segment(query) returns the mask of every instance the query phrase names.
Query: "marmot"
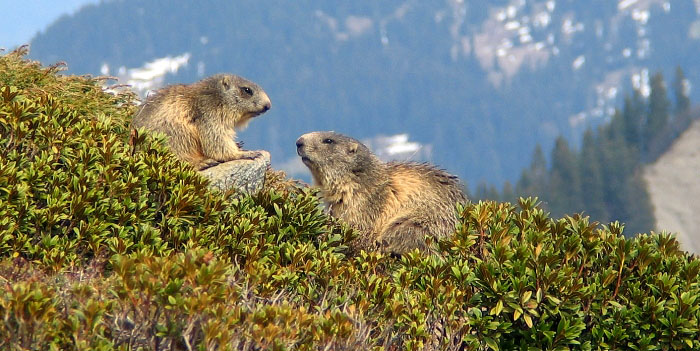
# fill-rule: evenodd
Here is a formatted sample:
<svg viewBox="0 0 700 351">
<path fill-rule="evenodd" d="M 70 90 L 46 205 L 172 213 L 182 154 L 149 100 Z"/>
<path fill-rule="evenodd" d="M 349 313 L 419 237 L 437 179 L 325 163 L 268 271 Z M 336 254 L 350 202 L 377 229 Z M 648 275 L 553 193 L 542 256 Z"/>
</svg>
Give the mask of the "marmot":
<svg viewBox="0 0 700 351">
<path fill-rule="evenodd" d="M 147 98 L 131 123 L 134 128 L 144 127 L 149 130 L 165 133 L 168 137 L 168 146 L 180 159 L 193 165 L 196 169 L 201 170 L 223 162 L 238 159 L 252 159 L 260 156 L 261 152 L 241 150 L 235 139 L 236 131 L 246 126 L 251 119 L 269 110 L 271 106 L 271 101 L 263 89 L 256 84 L 236 75 L 218 74 L 189 85 L 172 85 L 159 90 L 153 95 Z"/>
<path fill-rule="evenodd" d="M 422 252 L 427 249 L 424 237 L 428 235 L 438 238 L 446 237 L 454 232 L 457 221 L 456 204 L 467 202 L 463 187 L 457 177 L 430 165 L 410 162 L 382 162 L 364 145 L 355 139 L 333 132 L 312 132 L 301 136 L 296 143 L 298 155 L 310 170 L 315 184 L 320 187 L 320 193 L 332 216 L 340 218 L 360 232 L 358 248 L 377 248 L 386 253 L 400 254 L 418 247 Z"/>
</svg>

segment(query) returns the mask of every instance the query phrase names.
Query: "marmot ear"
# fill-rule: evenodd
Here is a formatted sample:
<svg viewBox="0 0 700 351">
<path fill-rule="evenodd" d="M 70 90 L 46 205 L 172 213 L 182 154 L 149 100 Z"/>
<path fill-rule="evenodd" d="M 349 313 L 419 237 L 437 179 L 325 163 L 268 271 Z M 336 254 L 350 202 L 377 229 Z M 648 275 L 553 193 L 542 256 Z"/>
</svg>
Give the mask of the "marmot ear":
<svg viewBox="0 0 700 351">
<path fill-rule="evenodd" d="M 221 82 L 222 86 L 226 89 L 229 89 L 231 85 L 231 81 L 230 83 L 229 77 L 225 76 L 223 78 L 222 76 Z"/>
<path fill-rule="evenodd" d="M 355 153 L 356 152 L 358 148 L 358 144 L 356 143 L 351 143 L 348 147 L 348 153 L 351 154 Z"/>
</svg>

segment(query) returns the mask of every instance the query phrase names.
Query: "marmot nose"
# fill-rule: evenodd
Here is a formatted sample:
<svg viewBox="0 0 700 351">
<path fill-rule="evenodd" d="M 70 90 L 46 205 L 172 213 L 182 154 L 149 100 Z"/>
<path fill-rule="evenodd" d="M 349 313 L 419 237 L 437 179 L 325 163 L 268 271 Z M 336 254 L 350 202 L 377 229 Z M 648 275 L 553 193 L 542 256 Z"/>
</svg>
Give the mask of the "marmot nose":
<svg viewBox="0 0 700 351">
<path fill-rule="evenodd" d="M 298 149 L 304 146 L 303 138 L 301 136 L 298 140 L 297 138 L 296 145 L 297 149 Z"/>
<path fill-rule="evenodd" d="M 260 99 L 262 103 L 262 111 L 263 113 L 267 111 L 271 108 L 271 101 L 267 94 L 265 92 L 261 92 L 261 96 Z"/>
</svg>

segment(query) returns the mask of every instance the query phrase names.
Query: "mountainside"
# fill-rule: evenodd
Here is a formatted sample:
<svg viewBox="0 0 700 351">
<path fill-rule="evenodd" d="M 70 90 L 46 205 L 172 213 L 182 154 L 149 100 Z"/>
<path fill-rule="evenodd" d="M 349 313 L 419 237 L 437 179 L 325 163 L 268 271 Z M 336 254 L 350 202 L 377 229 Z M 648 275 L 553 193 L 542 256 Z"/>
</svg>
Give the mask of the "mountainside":
<svg viewBox="0 0 700 351">
<path fill-rule="evenodd" d="M 332 129 L 360 138 L 405 133 L 414 141 L 432 147 L 432 161 L 463 177 L 472 186 L 481 180 L 500 185 L 504 179 L 514 181 L 529 160 L 530 152 L 539 141 L 547 149 L 559 134 L 577 142 L 586 127 L 604 122 L 622 94 L 634 87 L 647 92 L 649 72 L 683 66 L 692 85 L 700 74 L 700 65 L 695 58 L 700 50 L 700 2 L 691 0 L 610 0 L 579 1 L 553 0 L 451 1 L 437 2 L 403 1 L 332 3 L 316 0 L 300 2 L 272 1 L 209 2 L 120 0 L 87 7 L 71 17 L 64 17 L 33 39 L 31 57 L 47 64 L 60 60 L 70 61 L 70 73 L 117 74 L 167 56 L 187 57 L 187 64 L 167 76 L 164 83 L 189 82 L 222 71 L 238 73 L 260 83 L 273 99 L 273 109 L 241 135 L 248 148 L 270 150 L 274 166 L 294 157 L 294 140 L 305 131 Z M 699 92 L 691 91 L 694 101 Z"/>
<path fill-rule="evenodd" d="M 674 143 L 673 146 L 654 163 L 646 167 L 644 171 L 644 177 L 647 184 L 653 206 L 657 229 L 678 233 L 677 237 L 683 249 L 700 255 L 700 200 L 700 185 L 697 180 L 700 175 L 700 120 L 696 120 Z"/>
</svg>

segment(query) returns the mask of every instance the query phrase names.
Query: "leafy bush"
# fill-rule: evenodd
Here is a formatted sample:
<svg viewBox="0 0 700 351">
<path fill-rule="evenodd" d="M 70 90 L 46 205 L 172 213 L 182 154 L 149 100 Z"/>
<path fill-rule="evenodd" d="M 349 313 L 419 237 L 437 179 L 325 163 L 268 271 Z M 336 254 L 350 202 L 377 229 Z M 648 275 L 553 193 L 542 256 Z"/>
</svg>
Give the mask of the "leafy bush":
<svg viewBox="0 0 700 351">
<path fill-rule="evenodd" d="M 348 247 L 355 234 L 323 213 L 313 192 L 280 178 L 259 195 L 239 197 L 207 190 L 207 181 L 164 149 L 162 138 L 131 134 L 127 124 L 134 111 L 131 93 L 103 93 L 100 79 L 58 75 L 55 67 L 45 68 L 23 59 L 20 51 L 0 57 L 0 311 L 0 348 L 12 350 L 40 349 L 307 350 L 489 350 L 698 349 L 699 262 L 678 249 L 677 241 L 668 234 L 651 234 L 625 240 L 620 223 L 601 226 L 577 215 L 553 220 L 530 199 L 522 199 L 518 205 L 482 201 L 458 209 L 461 221 L 453 238 L 431 243 L 431 255 L 412 252 L 397 259 L 376 253 L 352 252 Z"/>
</svg>

